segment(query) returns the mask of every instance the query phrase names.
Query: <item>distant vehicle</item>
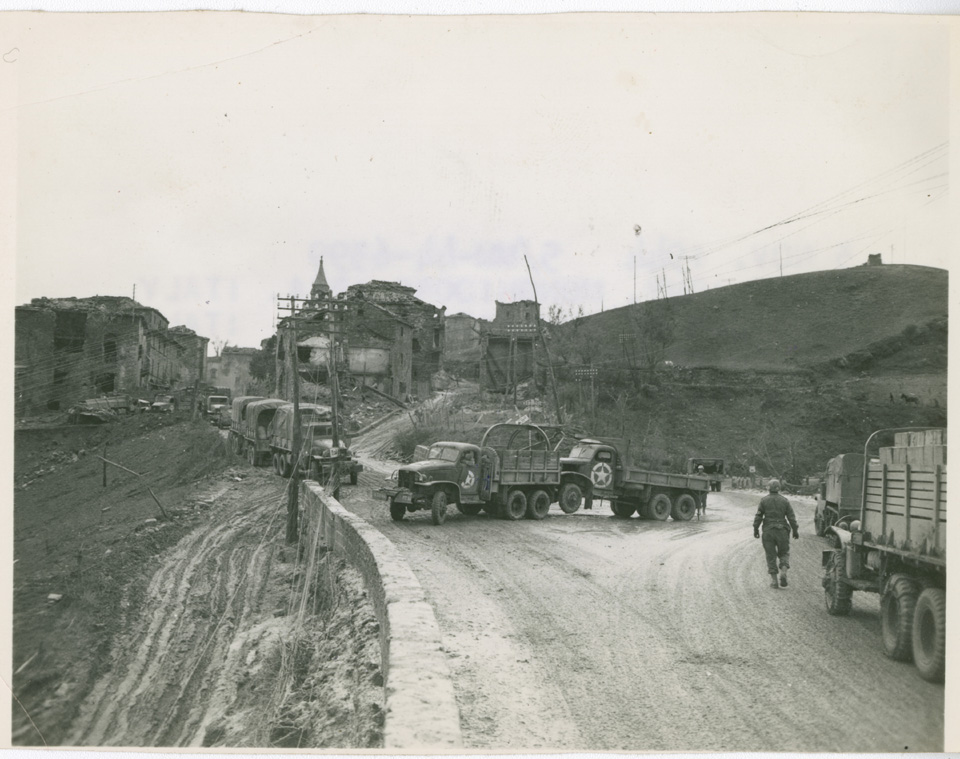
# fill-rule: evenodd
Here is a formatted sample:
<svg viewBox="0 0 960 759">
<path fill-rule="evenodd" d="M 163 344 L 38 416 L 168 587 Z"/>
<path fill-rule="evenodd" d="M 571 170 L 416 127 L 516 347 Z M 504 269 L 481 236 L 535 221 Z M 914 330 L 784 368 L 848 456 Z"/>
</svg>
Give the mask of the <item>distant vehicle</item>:
<svg viewBox="0 0 960 759">
<path fill-rule="evenodd" d="M 229 407 L 225 407 L 218 412 L 215 418 L 211 419 L 211 423 L 216 425 L 219 429 L 231 429 L 232 425 L 232 419 L 231 412 Z"/>
<path fill-rule="evenodd" d="M 908 662 L 911 658 L 923 679 L 938 682 L 944 679 L 946 636 L 946 554 L 947 510 L 946 429 L 930 429 L 921 431 L 880 430 L 869 437 L 864 447 L 864 472 L 859 518 L 828 527 L 826 533 L 835 541 L 835 548 L 823 551 L 823 583 L 827 613 L 838 616 L 850 614 L 854 590 L 880 594 L 881 641 L 887 657 Z M 881 434 L 893 434 L 894 446 L 879 448 L 879 457 L 871 455 L 871 446 Z"/>
<path fill-rule="evenodd" d="M 689 458 L 687 461 L 687 473 L 699 476 L 698 469 L 702 465 L 704 470 L 703 475 L 707 477 L 710 483 L 710 490 L 718 492 L 721 490 L 721 485 L 725 472 L 725 460 L 721 458 Z"/>
<path fill-rule="evenodd" d="M 278 409 L 288 403 L 280 399 L 247 397 L 235 398 L 231 434 L 235 453 L 244 457 L 251 466 L 259 466 L 265 464 L 272 456 L 269 429 Z"/>
<path fill-rule="evenodd" d="M 824 536 L 828 528 L 836 524 L 850 521 L 860 515 L 864 462 L 863 453 L 847 453 L 835 457 L 829 461 L 820 488 L 814 518 L 815 529 L 818 536 Z"/>
<path fill-rule="evenodd" d="M 678 521 L 689 521 L 696 513 L 698 500 L 705 504 L 706 493 L 711 487 L 707 479 L 692 475 L 656 472 L 638 467 L 631 462 L 629 441 L 612 438 L 582 439 L 561 462 L 564 474 L 578 473 L 588 509 L 593 498 L 609 499 L 614 515 L 626 519 L 637 512 L 641 518 L 663 521 L 670 517 Z"/>
<path fill-rule="evenodd" d="M 152 405 L 150 401 L 143 399 L 137 399 L 136 410 L 139 412 L 147 412 L 151 410 Z"/>
<path fill-rule="evenodd" d="M 532 519 L 544 519 L 552 502 L 558 502 L 567 514 L 580 508 L 583 493 L 577 483 L 581 476 L 561 473 L 560 456 L 546 431 L 536 424 L 496 424 L 487 429 L 479 446 L 468 443 L 440 441 L 420 450 L 423 459 L 401 467 L 391 478 L 390 484 L 378 491 L 388 502 L 392 519 L 400 522 L 406 513 L 425 509 L 430 511 L 433 523 L 439 525 L 445 521 L 448 504 L 454 504 L 464 515 L 477 515 L 481 510 L 508 520 L 515 520 L 525 516 Z"/>
<path fill-rule="evenodd" d="M 100 424 L 112 421 L 117 418 L 117 412 L 103 399 L 89 399 L 70 408 L 67 414 L 67 421 L 71 424 Z"/>
<path fill-rule="evenodd" d="M 154 412 L 171 413 L 176 411 L 177 407 L 177 400 L 175 395 L 157 395 L 151 405 L 151 411 Z"/>
<path fill-rule="evenodd" d="M 225 395 L 211 395 L 207 397 L 205 404 L 205 412 L 207 416 L 216 417 L 222 409 L 227 408 L 229 404 L 229 397 Z"/>
</svg>

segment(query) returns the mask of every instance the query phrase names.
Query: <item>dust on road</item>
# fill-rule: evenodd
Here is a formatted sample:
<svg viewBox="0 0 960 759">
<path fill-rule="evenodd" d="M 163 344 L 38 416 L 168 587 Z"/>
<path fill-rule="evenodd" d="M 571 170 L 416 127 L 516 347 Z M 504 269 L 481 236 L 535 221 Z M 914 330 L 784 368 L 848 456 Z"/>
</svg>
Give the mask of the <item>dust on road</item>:
<svg viewBox="0 0 960 759">
<path fill-rule="evenodd" d="M 386 470 L 379 472 L 364 473 L 360 487 L 344 494 L 345 504 L 386 534 L 408 558 L 436 611 L 456 688 L 466 747 L 484 749 L 775 751 L 942 751 L 943 687 L 920 680 L 911 665 L 891 661 L 881 654 L 877 596 L 856 593 L 852 616 L 841 620 L 825 614 L 820 583 L 820 552 L 828 543 L 812 534 L 812 499 L 795 500 L 802 538 L 793 542 L 790 588 L 769 589 L 762 548 L 752 536 L 752 519 L 761 493 L 712 493 L 705 521 L 684 523 L 616 519 L 607 507 L 565 516 L 554 505 L 547 520 L 510 522 L 453 512 L 442 527 L 432 526 L 428 515 L 408 515 L 402 523 L 392 523 L 385 502 L 370 497 Z M 869 689 L 855 686 L 869 672 Z"/>
</svg>

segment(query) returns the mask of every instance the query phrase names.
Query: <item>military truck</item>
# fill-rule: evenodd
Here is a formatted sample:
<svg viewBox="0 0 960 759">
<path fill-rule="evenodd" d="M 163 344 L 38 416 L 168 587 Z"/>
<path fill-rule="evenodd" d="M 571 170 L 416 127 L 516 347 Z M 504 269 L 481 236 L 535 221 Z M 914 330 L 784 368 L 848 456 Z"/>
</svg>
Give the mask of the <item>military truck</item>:
<svg viewBox="0 0 960 759">
<path fill-rule="evenodd" d="M 236 434 L 234 448 L 238 455 L 244 456 L 251 466 L 260 466 L 270 459 L 272 453 L 269 429 L 278 409 L 288 403 L 280 399 L 268 398 L 250 401 L 243 409 L 239 421 L 235 416 L 234 421 Z"/>
<path fill-rule="evenodd" d="M 581 439 L 561 461 L 564 475 L 578 474 L 587 482 L 583 486 L 587 508 L 592 507 L 592 500 L 598 498 L 608 500 L 615 515 L 627 519 L 636 512 L 643 518 L 662 521 L 670 517 L 678 521 L 689 521 L 696 513 L 698 501 L 705 500 L 710 484 L 708 479 L 693 475 L 656 472 L 635 466 L 631 462 L 629 453 L 630 441 L 614 438 Z"/>
<path fill-rule="evenodd" d="M 243 455 L 244 447 L 243 425 L 248 408 L 254 401 L 264 400 L 263 396 L 240 396 L 233 399 L 231 406 L 230 423 L 230 445 L 233 452 L 238 455 Z"/>
<path fill-rule="evenodd" d="M 430 445 L 422 459 L 402 467 L 392 475 L 390 485 L 379 491 L 389 503 L 391 517 L 398 522 L 409 512 L 429 510 L 434 524 L 439 525 L 445 522 L 448 504 L 454 504 L 464 515 L 475 515 L 482 511 L 511 521 L 525 517 L 539 520 L 546 516 L 552 503 L 557 501 L 564 512 L 571 513 L 580 507 L 588 480 L 576 472 L 561 472 L 560 455 L 555 449 L 548 432 L 538 425 L 503 423 L 494 425 L 486 430 L 480 444 L 444 441 Z"/>
<path fill-rule="evenodd" d="M 720 492 L 722 481 L 725 474 L 725 460 L 722 458 L 688 458 L 686 472 L 691 475 L 704 476 L 709 480 L 711 491 Z M 703 466 L 703 473 L 700 474 L 699 468 Z"/>
<path fill-rule="evenodd" d="M 821 483 L 814 517 L 815 531 L 818 536 L 824 536 L 828 528 L 836 524 L 848 527 L 851 520 L 859 516 L 861 504 L 864 461 L 863 453 L 847 453 L 834 457 L 829 461 Z"/>
<path fill-rule="evenodd" d="M 299 463 L 302 472 L 309 478 L 325 483 L 336 466 L 340 475 L 348 477 L 351 485 L 357 485 L 359 473 L 363 470 L 362 465 L 353 459 L 349 447 L 349 438 L 341 434 L 337 446 L 333 445 L 332 409 L 327 406 L 312 404 L 299 404 L 301 444 Z M 292 403 L 286 403 L 278 408 L 268 431 L 275 473 L 289 478 L 293 470 L 294 407 Z"/>
<path fill-rule="evenodd" d="M 209 417 L 217 417 L 221 410 L 229 406 L 230 400 L 228 395 L 209 395 L 206 399 L 204 413 Z"/>
<path fill-rule="evenodd" d="M 859 518 L 849 523 L 849 530 L 837 523 L 826 530 L 835 547 L 822 553 L 823 583 L 827 613 L 837 616 L 850 614 L 854 590 L 872 592 L 880 595 L 881 637 L 885 654 L 896 660 L 913 661 L 920 675 L 928 681 L 944 680 L 946 600 L 946 529 L 947 493 L 945 429 L 881 430 L 870 435 L 864 447 L 864 466 Z M 893 446 L 880 447 L 877 455 L 872 455 L 872 445 L 893 435 Z"/>
</svg>

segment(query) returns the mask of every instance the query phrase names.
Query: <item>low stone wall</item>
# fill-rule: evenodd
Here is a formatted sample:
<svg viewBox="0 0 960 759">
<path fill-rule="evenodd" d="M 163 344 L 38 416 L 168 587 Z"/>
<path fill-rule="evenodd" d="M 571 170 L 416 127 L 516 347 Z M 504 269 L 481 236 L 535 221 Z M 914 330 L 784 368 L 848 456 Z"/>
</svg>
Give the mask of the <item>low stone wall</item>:
<svg viewBox="0 0 960 759">
<path fill-rule="evenodd" d="M 320 538 L 327 549 L 344 558 L 361 572 L 378 617 L 385 693 L 384 748 L 422 752 L 429 749 L 446 750 L 462 747 L 459 717 L 452 681 L 442 648 L 439 628 L 432 608 L 426 600 L 421 586 L 406 561 L 391 542 L 368 523 L 345 509 L 316 483 L 303 482 L 301 493 L 301 507 L 303 511 L 303 529 L 315 529 L 319 523 Z"/>
</svg>

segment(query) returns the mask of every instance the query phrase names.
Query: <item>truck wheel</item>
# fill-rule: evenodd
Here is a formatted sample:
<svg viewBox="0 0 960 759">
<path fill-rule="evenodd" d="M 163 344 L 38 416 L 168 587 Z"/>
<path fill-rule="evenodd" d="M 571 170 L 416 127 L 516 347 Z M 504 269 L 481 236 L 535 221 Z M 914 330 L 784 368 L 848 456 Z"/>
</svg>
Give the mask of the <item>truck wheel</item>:
<svg viewBox="0 0 960 759">
<path fill-rule="evenodd" d="M 559 495 L 558 504 L 562 511 L 566 514 L 571 514 L 577 511 L 580 507 L 583 500 L 583 494 L 580 486 L 572 482 L 567 482 L 562 485 Z"/>
<path fill-rule="evenodd" d="M 890 577 L 881 600 L 881 631 L 884 650 L 887 656 L 897 661 L 909 661 L 912 657 L 912 634 L 914 619 L 914 613 L 918 598 L 918 587 L 910 578 L 904 575 L 895 574 Z"/>
<path fill-rule="evenodd" d="M 825 592 L 825 603 L 828 614 L 835 616 L 844 616 L 850 613 L 852 606 L 852 589 L 841 581 L 845 574 L 843 550 L 838 548 L 828 560 L 822 582 Z"/>
<path fill-rule="evenodd" d="M 547 516 L 551 501 L 550 497 L 546 491 L 538 489 L 532 492 L 528 499 L 525 514 L 528 519 L 541 520 Z"/>
<path fill-rule="evenodd" d="M 818 537 L 823 537 L 826 533 L 826 527 L 824 523 L 823 519 L 818 509 L 815 513 L 814 520 L 815 528 L 815 532 Z"/>
<path fill-rule="evenodd" d="M 508 495 L 507 501 L 503 509 L 504 518 L 511 520 L 517 520 L 523 517 L 526 512 L 527 504 L 527 499 L 523 491 L 514 488 Z"/>
<path fill-rule="evenodd" d="M 619 518 L 627 518 L 631 517 L 636 509 L 635 505 L 632 503 L 624 501 L 613 501 L 611 504 L 611 508 L 615 516 Z"/>
<path fill-rule="evenodd" d="M 358 481 L 358 473 L 355 471 L 351 471 L 349 477 L 349 481 L 351 485 L 356 485 Z"/>
<path fill-rule="evenodd" d="M 457 504 L 457 509 L 463 514 L 469 516 L 474 516 L 480 513 L 481 509 L 483 508 L 481 504 L 463 504 L 459 502 Z"/>
<path fill-rule="evenodd" d="M 651 518 L 660 521 L 664 521 L 669 517 L 672 510 L 672 503 L 669 495 L 662 493 L 657 493 L 650 501 L 648 505 L 648 512 Z"/>
<path fill-rule="evenodd" d="M 402 503 L 397 503 L 391 499 L 390 504 L 390 514 L 393 521 L 403 521 L 406 511 L 406 506 Z"/>
<path fill-rule="evenodd" d="M 279 476 L 281 475 L 281 470 L 279 460 L 279 455 L 275 452 L 272 457 L 273 467 L 274 473 Z"/>
<path fill-rule="evenodd" d="M 697 507 L 697 501 L 691 494 L 685 493 L 678 497 L 671 510 L 671 516 L 676 521 L 690 521 L 696 513 Z"/>
<path fill-rule="evenodd" d="M 944 678 L 945 648 L 945 615 L 946 609 L 945 592 L 942 588 L 925 588 L 920 594 L 915 607 L 912 634 L 912 645 L 914 662 L 922 678 L 932 682 L 942 682 Z"/>
<path fill-rule="evenodd" d="M 431 501 L 431 515 L 433 524 L 438 525 L 442 525 L 446 518 L 448 500 L 446 492 L 442 490 L 437 490 L 434 494 Z"/>
</svg>

